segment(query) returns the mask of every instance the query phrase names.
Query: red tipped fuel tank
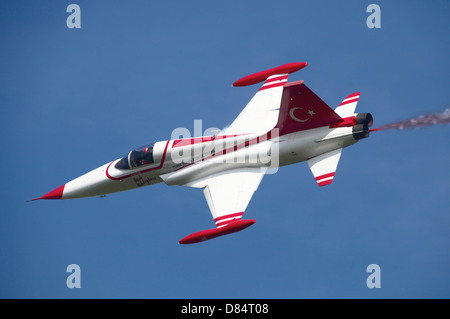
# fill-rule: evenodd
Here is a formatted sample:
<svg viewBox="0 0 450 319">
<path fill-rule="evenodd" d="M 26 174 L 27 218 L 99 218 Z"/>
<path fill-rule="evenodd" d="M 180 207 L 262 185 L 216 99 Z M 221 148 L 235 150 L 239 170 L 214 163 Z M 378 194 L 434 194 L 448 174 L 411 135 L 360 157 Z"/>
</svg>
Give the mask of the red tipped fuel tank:
<svg viewBox="0 0 450 319">
<path fill-rule="evenodd" d="M 297 71 L 307 66 L 307 62 L 293 62 L 295 63 L 290 63 L 277 67 L 256 73 L 246 76 L 240 79 L 233 83 L 233 87 L 238 87 L 252 85 L 266 80 L 269 76 L 279 74 L 289 74 Z"/>
<path fill-rule="evenodd" d="M 232 222 L 225 226 L 220 228 L 210 229 L 197 232 L 187 236 L 179 241 L 179 244 L 190 244 L 197 243 L 215 238 L 221 236 L 240 231 L 250 226 L 256 222 L 253 218 L 249 220 L 240 220 Z"/>
</svg>

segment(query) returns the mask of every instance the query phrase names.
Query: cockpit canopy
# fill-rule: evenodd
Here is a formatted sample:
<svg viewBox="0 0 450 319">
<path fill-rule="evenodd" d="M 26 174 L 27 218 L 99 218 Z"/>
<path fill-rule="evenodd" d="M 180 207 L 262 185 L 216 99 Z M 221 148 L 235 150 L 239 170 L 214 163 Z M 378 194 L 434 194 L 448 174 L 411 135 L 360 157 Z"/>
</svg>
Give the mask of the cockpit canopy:
<svg viewBox="0 0 450 319">
<path fill-rule="evenodd" d="M 120 169 L 131 169 L 150 164 L 154 164 L 153 153 L 153 144 L 150 144 L 131 151 L 128 155 L 119 160 L 115 165 L 115 168 Z"/>
</svg>

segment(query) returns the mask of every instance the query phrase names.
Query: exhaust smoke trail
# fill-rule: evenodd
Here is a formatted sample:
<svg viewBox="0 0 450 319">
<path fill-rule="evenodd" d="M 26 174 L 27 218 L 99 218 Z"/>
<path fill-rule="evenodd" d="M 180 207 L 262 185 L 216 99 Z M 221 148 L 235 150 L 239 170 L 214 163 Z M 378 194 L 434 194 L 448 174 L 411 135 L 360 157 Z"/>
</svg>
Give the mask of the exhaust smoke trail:
<svg viewBox="0 0 450 319">
<path fill-rule="evenodd" d="M 371 129 L 368 131 L 376 131 L 394 129 L 400 130 L 407 129 L 436 125 L 437 124 L 450 124 L 450 108 L 447 108 L 444 112 L 440 113 L 435 113 L 421 116 L 417 118 L 414 118 L 404 121 L 397 122 L 385 125 L 377 128 Z"/>
</svg>

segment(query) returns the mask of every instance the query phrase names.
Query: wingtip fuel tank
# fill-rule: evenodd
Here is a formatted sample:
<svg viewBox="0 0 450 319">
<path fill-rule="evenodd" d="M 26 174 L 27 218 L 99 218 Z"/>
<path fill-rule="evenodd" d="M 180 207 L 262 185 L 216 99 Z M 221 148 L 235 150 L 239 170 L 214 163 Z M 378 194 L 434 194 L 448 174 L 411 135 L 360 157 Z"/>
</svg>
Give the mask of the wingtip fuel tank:
<svg viewBox="0 0 450 319">
<path fill-rule="evenodd" d="M 256 220 L 252 219 L 246 220 L 240 220 L 232 222 L 223 227 L 219 228 L 205 230 L 194 233 L 185 237 L 179 241 L 179 244 L 192 244 L 197 243 L 215 238 L 221 236 L 229 234 L 240 231 L 254 224 Z"/>
<path fill-rule="evenodd" d="M 288 74 L 293 73 L 307 66 L 307 62 L 294 62 L 292 63 L 284 64 L 284 65 L 263 71 L 248 75 L 240 79 L 233 83 L 234 88 L 235 87 L 247 86 L 251 85 L 256 84 L 265 80 L 271 75 L 284 74 Z"/>
</svg>

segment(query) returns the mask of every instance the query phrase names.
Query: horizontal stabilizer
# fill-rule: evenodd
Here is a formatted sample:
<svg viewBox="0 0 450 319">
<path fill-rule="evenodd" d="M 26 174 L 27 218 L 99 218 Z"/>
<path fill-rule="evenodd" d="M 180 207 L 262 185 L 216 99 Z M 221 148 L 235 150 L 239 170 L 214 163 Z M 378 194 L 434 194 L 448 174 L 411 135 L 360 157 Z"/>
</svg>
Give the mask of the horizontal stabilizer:
<svg viewBox="0 0 450 319">
<path fill-rule="evenodd" d="M 309 159 L 307 162 L 319 186 L 324 186 L 332 183 L 335 173 L 340 157 L 343 148 L 339 148 L 341 149 L 334 150 Z"/>
<path fill-rule="evenodd" d="M 359 99 L 360 93 L 361 92 L 356 92 L 358 93 L 354 93 L 347 96 L 335 110 L 335 111 L 340 117 L 345 118 L 353 116 Z"/>
</svg>

